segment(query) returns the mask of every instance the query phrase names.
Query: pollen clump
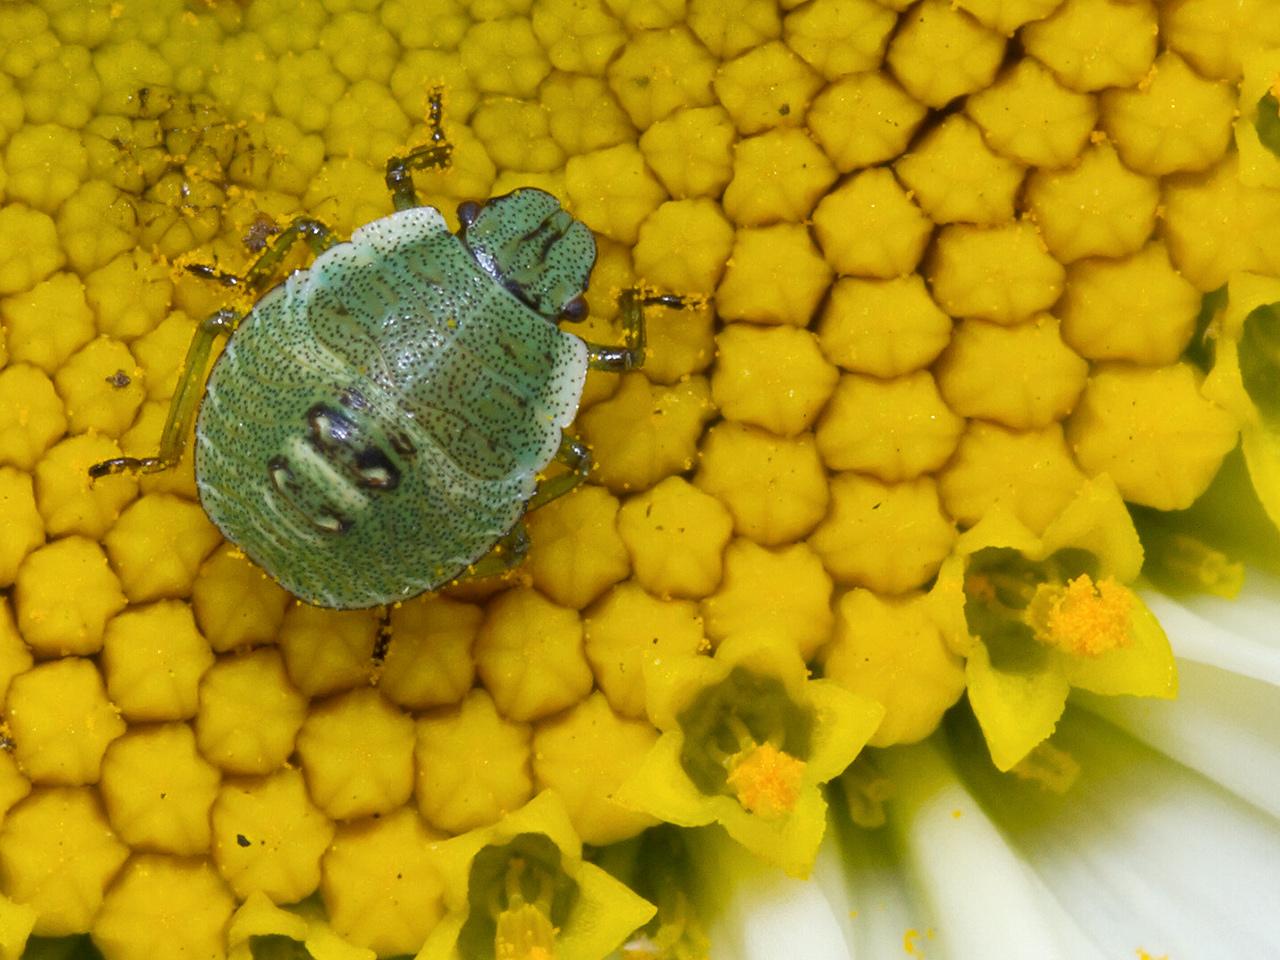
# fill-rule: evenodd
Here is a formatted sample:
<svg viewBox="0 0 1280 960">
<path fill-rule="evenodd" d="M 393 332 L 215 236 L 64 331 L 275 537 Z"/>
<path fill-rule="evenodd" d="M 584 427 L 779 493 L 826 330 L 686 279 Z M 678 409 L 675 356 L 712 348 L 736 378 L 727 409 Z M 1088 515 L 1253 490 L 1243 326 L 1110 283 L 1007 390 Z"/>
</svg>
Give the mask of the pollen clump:
<svg viewBox="0 0 1280 960">
<path fill-rule="evenodd" d="M 805 761 L 790 755 L 770 743 L 764 743 L 749 748 L 730 757 L 726 783 L 746 810 L 766 820 L 776 819 L 792 811 L 798 799 L 805 768 Z"/>
<path fill-rule="evenodd" d="M 1105 578 L 1096 583 L 1086 573 L 1070 581 L 1063 587 L 1041 583 L 1027 610 L 1037 639 L 1043 643 L 1059 647 L 1074 655 L 1094 657 L 1130 643 L 1129 631 L 1132 607 L 1132 594 L 1113 579 Z"/>
</svg>

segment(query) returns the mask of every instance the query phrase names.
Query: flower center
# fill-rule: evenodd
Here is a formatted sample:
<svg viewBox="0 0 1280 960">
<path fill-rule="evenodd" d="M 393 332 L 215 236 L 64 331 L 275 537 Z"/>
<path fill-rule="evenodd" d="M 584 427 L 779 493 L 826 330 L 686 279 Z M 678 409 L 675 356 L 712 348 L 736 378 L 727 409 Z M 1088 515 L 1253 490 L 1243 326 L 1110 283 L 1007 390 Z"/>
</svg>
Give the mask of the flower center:
<svg viewBox="0 0 1280 960">
<path fill-rule="evenodd" d="M 745 809 L 766 819 L 777 819 L 791 812 L 796 805 L 806 763 L 767 742 L 763 744 L 752 743 L 727 759 L 727 784 Z"/>
<path fill-rule="evenodd" d="M 1132 595 L 1112 578 L 1104 578 L 1095 583 L 1088 574 L 1082 574 L 1065 584 L 1043 583 L 1037 587 L 1033 598 L 1027 609 L 1027 621 L 1039 641 L 1074 655 L 1095 657 L 1130 643 Z"/>
</svg>

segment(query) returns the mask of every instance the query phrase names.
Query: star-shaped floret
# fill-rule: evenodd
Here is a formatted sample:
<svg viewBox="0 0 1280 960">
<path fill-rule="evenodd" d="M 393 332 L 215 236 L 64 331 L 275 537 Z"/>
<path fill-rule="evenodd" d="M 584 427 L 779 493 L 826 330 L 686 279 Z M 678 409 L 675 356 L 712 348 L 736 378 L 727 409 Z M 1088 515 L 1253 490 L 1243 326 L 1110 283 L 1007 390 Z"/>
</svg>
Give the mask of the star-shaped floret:
<svg viewBox="0 0 1280 960">
<path fill-rule="evenodd" d="M 683 827 L 719 823 L 742 845 L 798 877 L 808 874 L 824 831 L 826 805 L 819 788 L 847 767 L 875 730 L 885 712 L 880 704 L 852 693 L 832 681 L 811 679 L 797 649 L 753 637 L 730 638 L 721 643 L 714 658 L 695 656 L 649 661 L 645 667 L 648 712 L 663 734 L 636 771 L 614 796 L 617 801 Z"/>
</svg>

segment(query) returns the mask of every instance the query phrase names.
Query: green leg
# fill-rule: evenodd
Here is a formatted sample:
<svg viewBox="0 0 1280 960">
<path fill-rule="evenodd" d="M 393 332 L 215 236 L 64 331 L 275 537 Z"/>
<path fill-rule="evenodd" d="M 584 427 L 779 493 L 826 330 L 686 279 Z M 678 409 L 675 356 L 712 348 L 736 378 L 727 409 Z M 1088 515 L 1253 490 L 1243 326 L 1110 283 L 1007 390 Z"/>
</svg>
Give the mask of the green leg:
<svg viewBox="0 0 1280 960">
<path fill-rule="evenodd" d="M 120 457 L 94 464 L 88 471 L 92 479 L 127 472 L 155 473 L 174 467 L 181 459 L 199 403 L 204 374 L 215 338 L 234 331 L 244 315 L 230 309 L 221 309 L 201 323 L 192 339 L 171 401 L 158 452 L 155 456 L 142 458 Z M 304 238 L 317 254 L 338 242 L 328 226 L 304 216 L 295 220 L 275 240 L 242 277 L 220 272 L 205 266 L 188 267 L 192 272 L 234 288 L 246 290 L 257 296 L 273 282 L 280 264 L 290 248 L 300 238 Z"/>
<path fill-rule="evenodd" d="M 701 298 L 669 294 L 647 293 L 639 287 L 624 289 L 619 297 L 619 309 L 622 320 L 625 342 L 623 346 L 603 345 L 588 343 L 589 361 L 590 368 L 620 373 L 640 368 L 644 361 L 646 342 L 644 308 L 648 306 L 663 306 L 678 309 L 700 305 Z"/>
<path fill-rule="evenodd" d="M 589 474 L 592 462 L 589 449 L 585 443 L 565 435 L 555 459 L 569 467 L 568 472 L 541 483 L 533 496 L 526 505 L 526 513 L 564 495 L 582 483 Z M 526 557 L 529 547 L 527 530 L 522 520 L 483 557 L 478 560 L 464 573 L 455 579 L 462 581 L 502 575 L 520 565 Z"/>
<path fill-rule="evenodd" d="M 521 519 L 511 531 L 496 543 L 492 549 L 456 578 L 455 582 L 499 576 L 506 573 L 520 565 L 524 561 L 529 549 L 529 540 L 525 523 Z"/>
<path fill-rule="evenodd" d="M 568 472 L 543 481 L 538 487 L 534 495 L 526 504 L 526 512 L 536 509 L 568 493 L 585 481 L 589 474 L 592 464 L 592 459 L 589 447 L 581 441 L 565 434 L 555 460 L 569 467 Z"/>
<path fill-rule="evenodd" d="M 385 181 L 392 194 L 394 208 L 399 211 L 418 206 L 419 202 L 413 185 L 412 171 L 424 169 L 445 169 L 450 165 L 454 146 L 446 140 L 442 127 L 443 109 L 442 105 L 443 91 L 441 87 L 435 87 L 430 95 L 428 121 L 430 128 L 430 139 L 428 143 L 416 148 L 404 157 L 393 157 L 387 160 Z"/>
<path fill-rule="evenodd" d="M 155 456 L 142 458 L 124 457 L 116 458 L 94 464 L 89 470 L 90 478 L 97 478 L 125 472 L 155 473 L 176 466 L 181 458 L 199 401 L 204 372 L 214 340 L 218 335 L 232 333 L 242 317 L 233 310 L 225 309 L 216 312 L 200 324 L 191 342 L 170 405 L 168 416 L 162 432 L 159 451 Z"/>
<path fill-rule="evenodd" d="M 246 290 L 256 297 L 273 283 L 276 278 L 280 264 L 298 238 L 304 238 L 316 255 L 339 242 L 332 230 L 322 222 L 309 217 L 299 217 L 277 236 L 270 246 L 250 267 L 243 276 L 227 273 L 205 265 L 189 265 L 186 270 L 203 278 L 210 279 L 232 288 Z"/>
</svg>

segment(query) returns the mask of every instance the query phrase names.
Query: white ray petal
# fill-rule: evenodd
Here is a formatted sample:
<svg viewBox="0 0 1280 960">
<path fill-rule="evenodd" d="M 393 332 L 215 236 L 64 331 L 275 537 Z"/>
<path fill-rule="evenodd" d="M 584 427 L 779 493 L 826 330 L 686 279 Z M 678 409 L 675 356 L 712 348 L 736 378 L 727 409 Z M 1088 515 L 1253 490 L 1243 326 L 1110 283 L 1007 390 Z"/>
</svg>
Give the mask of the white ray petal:
<svg viewBox="0 0 1280 960">
<path fill-rule="evenodd" d="M 1179 762 L 1195 770 L 1280 820 L 1280 689 L 1258 679 L 1192 661 L 1178 661 L 1180 692 L 1176 702 L 1124 697 L 1104 697 L 1078 692 L 1072 700 Z"/>
<path fill-rule="evenodd" d="M 746 851 L 717 827 L 698 830 L 691 838 L 692 857 L 697 866 L 701 902 L 712 909 L 707 924 L 711 960 L 777 960 L 782 957 L 803 956 L 804 960 L 848 960 L 850 953 L 832 906 L 819 885 L 811 880 L 795 880 Z"/>
<path fill-rule="evenodd" d="M 1133 956 L 1138 949 L 1179 958 L 1280 956 L 1280 885 L 1276 881 L 1280 852 L 1280 823 L 1202 777 L 1148 749 L 1105 722 L 1082 711 L 1071 710 L 1060 725 L 1054 743 L 1071 754 L 1083 767 L 1079 780 L 1065 796 L 1056 796 L 1001 776 L 968 751 L 963 764 L 967 779 L 995 820 L 1057 899 L 1112 957 Z"/>
<path fill-rule="evenodd" d="M 1261 582 L 1264 575 L 1250 569 L 1238 606 L 1235 602 L 1207 596 L 1175 599 L 1153 590 L 1143 590 L 1142 597 L 1165 630 L 1175 654 L 1181 659 L 1204 663 L 1280 687 L 1280 632 L 1276 622 L 1280 614 L 1280 586 Z"/>
<path fill-rule="evenodd" d="M 852 960 L 875 960 L 898 955 L 909 938 L 926 934 L 934 925 L 925 915 L 922 906 L 909 888 L 898 862 L 889 829 L 866 830 L 853 825 L 843 814 L 837 797 L 832 807 L 834 812 L 813 870 L 813 878 L 822 888 L 841 928 Z"/>
<path fill-rule="evenodd" d="M 890 823 L 901 846 L 904 861 L 938 923 L 936 935 L 944 956 L 957 960 L 983 960 L 996 955 L 1005 960 L 1097 960 L 1104 956 L 1045 888 L 1027 862 L 1013 848 L 959 780 L 937 739 L 909 748 L 885 752 L 881 766 L 899 792 L 890 804 Z M 931 946 L 924 953 L 934 956 Z"/>
</svg>

